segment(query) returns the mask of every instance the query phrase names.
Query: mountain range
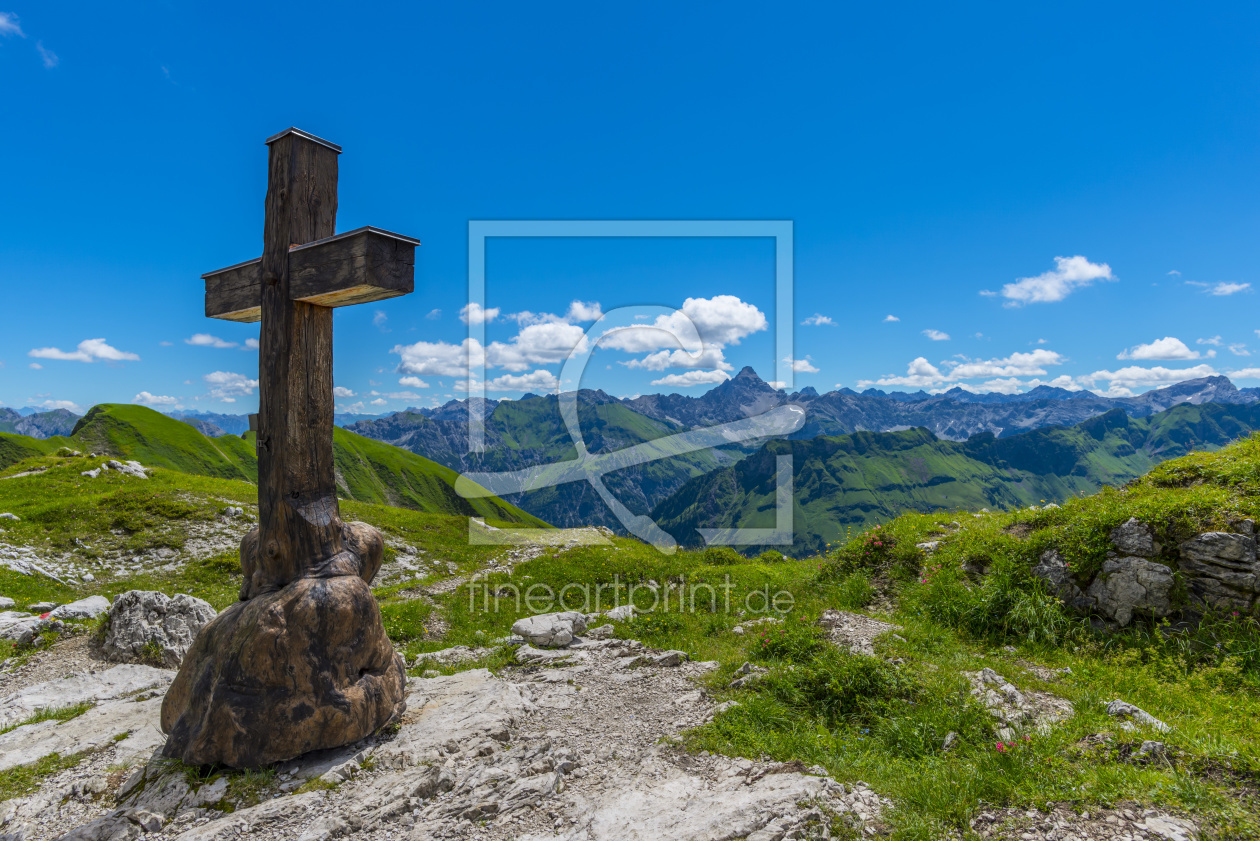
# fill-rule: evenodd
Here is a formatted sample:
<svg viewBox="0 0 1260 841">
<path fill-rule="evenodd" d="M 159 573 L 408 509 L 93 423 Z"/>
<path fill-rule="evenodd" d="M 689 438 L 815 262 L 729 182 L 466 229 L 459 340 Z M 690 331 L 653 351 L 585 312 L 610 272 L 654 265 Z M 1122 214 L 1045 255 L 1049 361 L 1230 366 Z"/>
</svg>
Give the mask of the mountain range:
<svg viewBox="0 0 1260 841">
<path fill-rule="evenodd" d="M 1214 404 L 1184 404 L 1142 418 L 1132 417 L 1119 407 L 1072 426 L 1044 428 L 1002 438 L 985 431 L 963 442 L 944 440 L 923 427 L 895 432 L 859 432 L 848 435 L 772 441 L 737 463 L 690 481 L 654 509 L 651 517 L 682 545 L 702 546 L 698 528 L 767 528 L 775 526 L 776 456 L 792 455 L 794 545 L 778 549 L 799 554 L 813 553 L 853 532 L 911 511 L 1002 509 L 1054 502 L 1138 477 L 1160 462 L 1200 449 L 1215 449 L 1260 428 L 1260 404 Z"/>
<path fill-rule="evenodd" d="M 57 453 L 62 447 L 125 459 L 134 459 L 149 467 L 163 467 L 192 474 L 256 482 L 258 469 L 253 435 L 210 438 L 185 423 L 140 405 L 100 404 L 79 418 L 68 435 L 42 438 L 0 432 L 0 470 L 31 457 Z M 548 524 L 493 496 L 465 500 L 454 491 L 456 472 L 415 454 L 338 429 L 334 429 L 334 454 L 338 491 L 342 498 L 385 504 L 428 512 L 482 517 L 494 521 L 543 527 Z"/>
<path fill-rule="evenodd" d="M 19 434 L 39 438 L 46 438 L 57 435 L 67 435 L 73 428 L 79 416 L 65 409 L 59 409 L 48 411 L 39 411 L 27 407 L 21 410 L 16 410 L 0 407 L 0 432 Z"/>
<path fill-rule="evenodd" d="M 1238 390 L 1226 376 L 1192 380 L 1124 399 L 1043 386 L 1019 395 L 973 394 L 957 387 L 943 394 L 839 390 L 820 395 L 810 387 L 790 394 L 772 387 L 747 366 L 734 377 L 699 396 L 654 394 L 621 400 L 597 389 L 577 392 L 581 430 L 589 453 L 611 452 L 686 430 L 744 420 L 781 405 L 799 406 L 805 413 L 805 423 L 789 437 L 798 441 L 861 432 L 895 432 L 923 427 L 939 440 L 961 442 L 983 433 L 1000 439 L 1052 426 L 1070 426 L 1117 409 L 1130 418 L 1145 418 L 1179 404 L 1253 405 L 1260 402 L 1260 389 Z M 577 452 L 560 417 L 557 396 L 524 395 L 520 400 L 500 401 L 479 398 L 452 401 L 433 409 L 412 409 L 346 427 L 355 433 L 399 446 L 460 471 L 510 471 L 577 458 Z M 757 452 L 765 438 L 638 465 L 603 477 L 610 491 L 635 514 L 647 514 L 691 480 Z M 571 526 L 594 524 L 620 529 L 620 524 L 587 482 L 572 483 L 504 498 L 554 525 Z M 469 452 L 469 413 L 483 424 L 483 447 Z"/>
</svg>

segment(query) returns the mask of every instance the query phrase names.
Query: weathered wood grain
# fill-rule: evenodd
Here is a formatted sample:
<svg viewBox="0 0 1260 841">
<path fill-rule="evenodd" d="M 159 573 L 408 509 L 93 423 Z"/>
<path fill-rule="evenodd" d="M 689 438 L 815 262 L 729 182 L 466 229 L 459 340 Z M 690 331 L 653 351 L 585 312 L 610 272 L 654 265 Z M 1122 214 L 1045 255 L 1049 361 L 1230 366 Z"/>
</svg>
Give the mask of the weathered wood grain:
<svg viewBox="0 0 1260 841">
<path fill-rule="evenodd" d="M 291 248 L 289 252 L 290 294 L 292 299 L 327 307 L 336 307 L 382 300 L 410 293 L 414 288 L 414 269 L 416 240 L 370 227 L 366 227 L 325 239 Z M 260 258 L 203 275 L 206 291 L 206 316 L 241 322 L 253 322 L 261 319 L 262 273 Z"/>
</svg>

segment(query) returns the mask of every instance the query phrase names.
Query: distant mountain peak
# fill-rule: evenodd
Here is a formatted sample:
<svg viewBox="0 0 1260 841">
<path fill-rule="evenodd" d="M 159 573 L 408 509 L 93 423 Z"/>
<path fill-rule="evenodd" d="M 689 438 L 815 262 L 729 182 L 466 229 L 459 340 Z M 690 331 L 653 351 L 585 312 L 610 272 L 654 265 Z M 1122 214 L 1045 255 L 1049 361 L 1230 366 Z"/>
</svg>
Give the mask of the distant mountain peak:
<svg viewBox="0 0 1260 841">
<path fill-rule="evenodd" d="M 747 381 L 764 382 L 751 366 L 744 366 L 732 380 L 735 381 Z"/>
</svg>

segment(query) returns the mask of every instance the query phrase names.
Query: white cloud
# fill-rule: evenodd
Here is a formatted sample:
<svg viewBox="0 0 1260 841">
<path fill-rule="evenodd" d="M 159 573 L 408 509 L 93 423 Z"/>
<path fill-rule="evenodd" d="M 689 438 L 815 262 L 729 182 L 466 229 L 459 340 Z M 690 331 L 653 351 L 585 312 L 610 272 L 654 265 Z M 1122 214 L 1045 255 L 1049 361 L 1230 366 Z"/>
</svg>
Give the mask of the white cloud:
<svg viewBox="0 0 1260 841">
<path fill-rule="evenodd" d="M 771 386 L 773 389 L 780 390 L 784 389 L 786 385 L 786 381 L 767 381 L 767 385 Z"/>
<path fill-rule="evenodd" d="M 565 316 L 566 320 L 577 322 L 595 321 L 602 317 L 603 313 L 599 302 L 585 302 L 574 300 L 571 303 Z"/>
<path fill-rule="evenodd" d="M 660 379 L 652 381 L 652 385 L 671 387 L 692 387 L 696 386 L 721 383 L 729 379 L 729 375 L 719 370 L 711 371 L 691 370 L 680 374 L 670 374 Z"/>
<path fill-rule="evenodd" d="M 1222 345 L 1222 337 L 1218 335 L 1210 338 L 1202 338 L 1196 339 L 1196 344 L 1203 344 L 1216 346 L 1218 347 Z"/>
<path fill-rule="evenodd" d="M 391 332 L 390 331 L 387 326 L 388 316 L 385 311 L 378 309 L 373 312 L 372 324 L 383 333 Z"/>
<path fill-rule="evenodd" d="M 242 396 L 250 394 L 258 387 L 258 381 L 237 373 L 222 371 L 215 371 L 202 377 L 203 381 L 210 386 L 209 396 L 227 402 L 234 402 L 236 396 Z"/>
<path fill-rule="evenodd" d="M 33 362 L 29 364 L 29 368 L 36 370 L 42 370 L 43 366 L 39 363 Z"/>
<path fill-rule="evenodd" d="M 0 36 L 9 36 L 14 35 L 24 38 L 26 37 L 19 24 L 19 20 L 17 15 L 9 12 L 0 12 Z"/>
<path fill-rule="evenodd" d="M 1173 276 L 1181 276 L 1181 272 L 1177 270 L 1170 270 L 1166 275 Z"/>
<path fill-rule="evenodd" d="M 458 377 L 467 377 L 469 367 L 480 367 L 485 361 L 485 350 L 475 339 L 466 339 L 459 345 L 442 342 L 419 342 L 409 345 L 397 345 L 389 352 L 401 355 L 397 371 L 402 374 Z"/>
<path fill-rule="evenodd" d="M 1228 376 L 1232 379 L 1260 379 L 1260 368 L 1253 367 L 1228 372 Z"/>
<path fill-rule="evenodd" d="M 434 308 L 424 317 L 428 320 L 438 320 L 441 316 L 442 310 L 439 308 Z"/>
<path fill-rule="evenodd" d="M 486 359 L 488 367 L 497 367 L 512 371 L 523 371 L 536 365 L 563 362 L 574 352 L 583 353 L 589 348 L 584 329 L 580 326 L 561 321 L 549 321 L 525 326 L 509 343 L 493 342 L 486 348 Z"/>
<path fill-rule="evenodd" d="M 883 320 L 884 323 L 899 322 L 900 320 L 899 318 L 889 313 Z"/>
<path fill-rule="evenodd" d="M 178 397 L 159 395 L 154 395 L 147 391 L 141 391 L 133 397 L 132 403 L 145 405 L 153 407 L 177 407 L 180 401 Z"/>
<path fill-rule="evenodd" d="M 348 387 L 335 386 L 333 390 L 334 397 L 341 398 L 349 398 L 356 397 L 358 394 Z"/>
<path fill-rule="evenodd" d="M 1069 258 L 1055 257 L 1055 269 L 1034 277 L 1021 278 L 1002 287 L 1001 296 L 1007 298 L 1006 307 L 1019 307 L 1031 303 L 1052 302 L 1061 301 L 1078 288 L 1086 287 L 1098 280 L 1110 281 L 1116 279 L 1107 263 L 1093 264 L 1084 257 L 1079 255 Z"/>
<path fill-rule="evenodd" d="M 481 385 L 483 389 L 490 392 L 519 391 L 554 392 L 559 391 L 560 382 L 550 371 L 540 369 L 527 374 L 517 375 L 503 375 L 487 381 Z M 456 381 L 454 388 L 458 391 L 471 391 L 470 382 L 466 380 Z"/>
<path fill-rule="evenodd" d="M 399 384 L 405 386 L 416 388 L 428 388 L 430 387 L 428 383 L 415 376 L 408 376 L 399 379 Z"/>
<path fill-rule="evenodd" d="M 1137 366 L 1129 366 L 1113 372 L 1104 370 L 1096 371 L 1082 379 L 1090 382 L 1097 381 L 1106 381 L 1113 387 L 1129 388 L 1147 386 L 1159 386 L 1173 384 L 1187 380 L 1213 376 L 1218 373 L 1210 366 L 1205 364 L 1185 369 L 1171 369 L 1160 366 L 1145 368 Z"/>
<path fill-rule="evenodd" d="M 946 341 L 950 340 L 950 335 L 944 332 L 929 328 L 922 331 L 922 334 L 933 341 Z"/>
<path fill-rule="evenodd" d="M 812 326 L 835 325 L 833 318 L 816 313 L 812 316 L 807 318 L 800 323 L 803 325 Z"/>
<path fill-rule="evenodd" d="M 365 409 L 365 405 L 361 400 L 352 404 L 343 405 L 337 408 L 340 413 L 349 413 L 358 414 L 363 413 Z"/>
<path fill-rule="evenodd" d="M 600 342 L 601 347 L 623 350 L 632 353 L 651 351 L 663 348 L 694 347 L 692 339 L 697 331 L 704 344 L 722 347 L 739 344 L 742 339 L 753 333 L 766 330 L 768 325 L 765 315 L 753 305 L 731 295 L 719 295 L 709 299 L 687 298 L 679 311 L 657 317 L 653 324 L 614 329 L 604 334 Z"/>
<path fill-rule="evenodd" d="M 1148 344 L 1141 344 L 1121 352 L 1116 358 L 1123 360 L 1190 360 L 1214 357 L 1216 352 L 1210 349 L 1205 355 L 1197 351 L 1193 351 L 1179 339 L 1168 336 L 1154 341 Z"/>
<path fill-rule="evenodd" d="M 884 386 L 899 386 L 921 388 L 932 386 L 942 383 L 945 378 L 941 371 L 930 363 L 923 357 L 919 357 L 909 363 L 906 376 L 889 375 L 877 380 L 859 380 L 857 387 L 862 390 L 873 385 Z"/>
<path fill-rule="evenodd" d="M 198 333 L 183 341 L 188 345 L 203 347 L 209 347 L 222 349 L 236 347 L 237 343 L 224 340 L 210 334 L 204 333 Z"/>
<path fill-rule="evenodd" d="M 383 398 L 378 398 L 370 401 L 370 405 L 377 406 L 382 406 L 387 405 L 388 401 Z"/>
<path fill-rule="evenodd" d="M 242 350 L 259 350 L 259 340 L 254 338 L 248 338 L 244 341 Z"/>
<path fill-rule="evenodd" d="M 36 404 L 39 407 L 50 411 L 58 409 L 64 409 L 78 413 L 82 412 L 81 407 L 73 401 L 65 400 L 55 400 L 49 399 Z"/>
<path fill-rule="evenodd" d="M 1246 349 L 1246 345 L 1242 343 L 1233 343 L 1228 346 L 1229 351 L 1236 356 L 1250 356 L 1252 355 L 1250 351 Z"/>
<path fill-rule="evenodd" d="M 1222 282 L 1216 284 L 1209 290 L 1209 294 L 1216 296 L 1229 296 L 1241 292 L 1250 291 L 1251 283 L 1232 283 Z"/>
<path fill-rule="evenodd" d="M 459 318 L 466 324 L 480 324 L 492 321 L 500 315 L 500 308 L 483 308 L 481 304 L 474 302 L 473 301 L 461 308 Z"/>
<path fill-rule="evenodd" d="M 684 350 L 661 350 L 641 358 L 619 363 L 627 367 L 661 371 L 671 367 L 682 368 L 714 368 L 728 371 L 733 370 L 733 366 L 725 360 L 723 349 L 719 347 L 707 346 L 699 354 L 691 354 Z"/>
<path fill-rule="evenodd" d="M 59 57 L 52 51 L 46 48 L 41 41 L 37 41 L 36 48 L 46 69 L 51 69 L 56 67 L 59 62 Z"/>
<path fill-rule="evenodd" d="M 422 396 L 409 391 L 408 391 L 386 393 L 385 397 L 395 400 L 413 400 L 418 399 Z"/>
<path fill-rule="evenodd" d="M 808 355 L 802 359 L 795 359 L 790 356 L 784 358 L 783 361 L 791 365 L 792 370 L 797 373 L 818 373 L 820 369 L 814 366 L 811 361 L 812 357 Z"/>
<path fill-rule="evenodd" d="M 84 340 L 80 342 L 76 351 L 66 352 L 54 347 L 32 349 L 28 354 L 32 357 L 59 360 L 93 362 L 98 360 L 113 361 L 137 361 L 141 358 L 133 353 L 118 350 L 107 344 L 105 338 Z"/>
<path fill-rule="evenodd" d="M 984 360 L 964 359 L 962 363 L 953 364 L 947 378 L 952 381 L 983 377 L 1003 377 L 1044 375 L 1046 366 L 1060 365 L 1065 360 L 1060 353 L 1040 348 L 1028 352 L 1015 352 L 1007 357 Z"/>
</svg>

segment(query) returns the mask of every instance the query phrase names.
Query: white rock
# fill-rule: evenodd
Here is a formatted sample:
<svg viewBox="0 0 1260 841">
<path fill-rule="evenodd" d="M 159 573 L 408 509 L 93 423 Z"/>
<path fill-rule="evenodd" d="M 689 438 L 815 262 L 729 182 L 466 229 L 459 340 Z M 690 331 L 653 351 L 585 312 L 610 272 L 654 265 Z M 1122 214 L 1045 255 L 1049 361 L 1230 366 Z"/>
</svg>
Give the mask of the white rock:
<svg viewBox="0 0 1260 841">
<path fill-rule="evenodd" d="M 1143 726 L 1149 726 L 1161 732 L 1166 732 L 1170 729 L 1168 725 L 1136 706 L 1119 699 L 1116 699 L 1108 704 L 1106 710 L 1107 714 L 1113 717 L 1134 721 Z"/>
<path fill-rule="evenodd" d="M 60 606 L 51 611 L 51 617 L 59 619 L 89 619 L 94 618 L 110 610 L 110 600 L 97 594 L 83 599 Z"/>
<path fill-rule="evenodd" d="M 1172 570 L 1162 564 L 1137 557 L 1124 557 L 1106 559 L 1101 571 L 1089 588 L 1088 595 L 1096 601 L 1099 612 L 1122 627 L 1128 625 L 1136 612 L 1160 619 L 1173 611 L 1171 593 L 1174 583 Z"/>
<path fill-rule="evenodd" d="M 0 610 L 6 610 L 15 606 L 15 603 L 13 599 L 6 597 L 0 596 Z"/>
<path fill-rule="evenodd" d="M 20 517 L 14 514 L 6 512 L 7 513 L 0 513 L 0 520 L 20 521 Z"/>
<path fill-rule="evenodd" d="M 78 674 L 24 688 L 0 699 L 0 728 L 21 720 L 42 709 L 68 706 L 89 701 L 96 702 L 121 699 L 151 690 L 165 690 L 174 676 L 174 672 L 141 665 L 128 664 L 117 666 L 96 674 Z"/>
<path fill-rule="evenodd" d="M 65 755 L 116 745 L 116 761 L 123 762 L 137 758 L 146 758 L 167 740 L 159 727 L 161 696 L 144 701 L 116 700 L 100 703 L 81 715 L 64 722 L 51 720 L 25 725 L 0 736 L 0 771 L 35 762 L 54 753 Z M 115 742 L 115 736 L 127 733 L 126 739 Z"/>
<path fill-rule="evenodd" d="M 631 604 L 627 604 L 616 607 L 604 612 L 604 617 L 609 620 L 614 621 L 625 621 L 634 617 L 636 613 L 636 608 Z"/>
<path fill-rule="evenodd" d="M 103 650 L 108 660 L 127 661 L 141 659 L 146 646 L 156 645 L 161 650 L 163 665 L 172 668 L 177 667 L 203 626 L 216 616 L 216 612 L 207 602 L 185 594 L 178 594 L 172 598 L 160 592 L 132 590 L 117 596 L 110 611 L 110 623 Z"/>
<path fill-rule="evenodd" d="M 550 614 L 542 614 L 517 620 L 512 627 L 512 633 L 521 636 L 532 645 L 544 647 L 561 647 L 569 645 L 578 636 L 586 631 L 586 622 L 584 614 L 576 611 L 564 611 Z"/>
</svg>

